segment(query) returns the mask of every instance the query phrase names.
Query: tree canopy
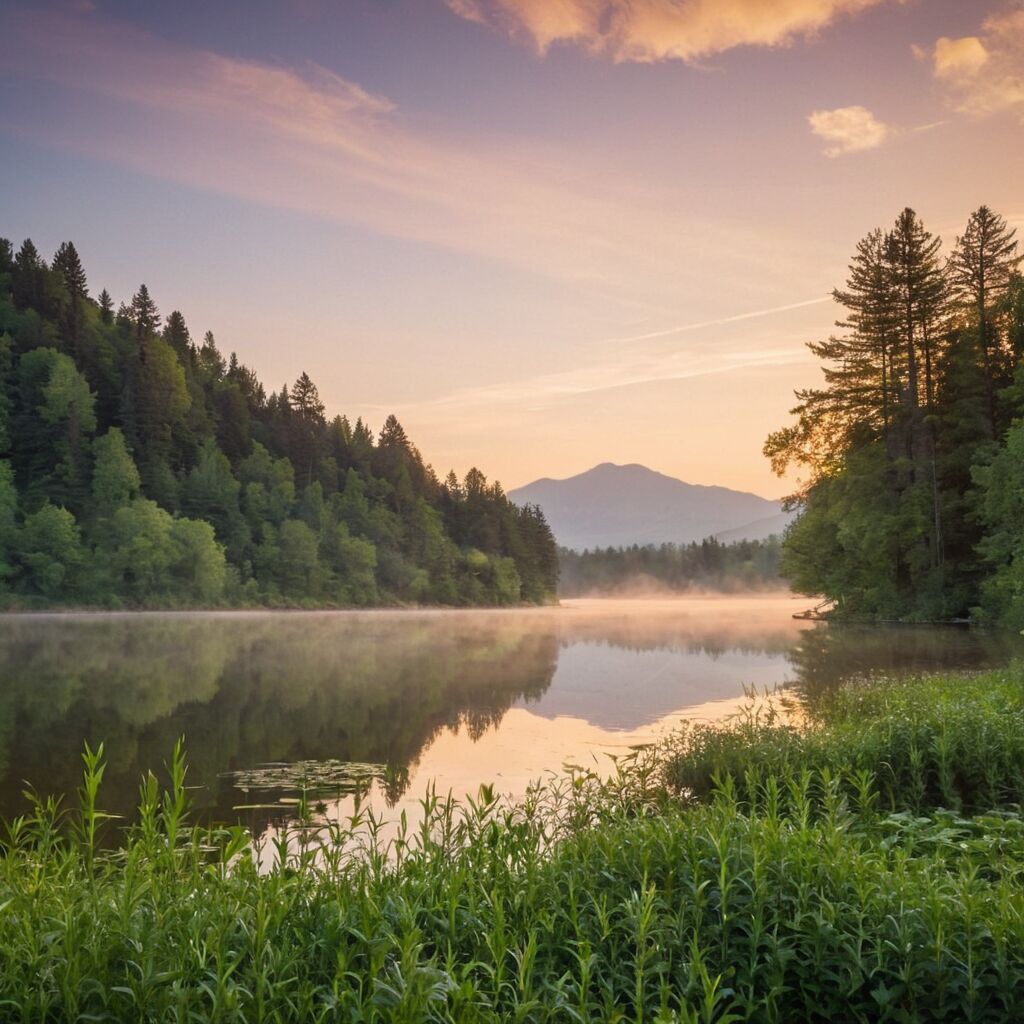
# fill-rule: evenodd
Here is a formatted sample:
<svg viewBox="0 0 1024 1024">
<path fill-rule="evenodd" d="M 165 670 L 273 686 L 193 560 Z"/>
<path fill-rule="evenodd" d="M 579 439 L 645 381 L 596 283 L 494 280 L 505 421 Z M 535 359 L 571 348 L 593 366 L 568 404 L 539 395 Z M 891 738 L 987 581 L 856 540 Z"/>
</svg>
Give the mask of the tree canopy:
<svg viewBox="0 0 1024 1024">
<path fill-rule="evenodd" d="M 361 419 L 331 416 L 308 372 L 270 394 L 234 352 L 226 359 L 209 330 L 198 345 L 178 308 L 163 319 L 146 284 L 118 306 L 105 287 L 91 299 L 85 270 L 74 243 L 64 242 L 48 264 L 30 239 L 17 248 L 0 238 L 0 601 L 9 604 L 79 604 L 171 606 L 233 604 L 350 605 L 409 602 L 458 605 L 545 602 L 554 596 L 558 570 L 556 544 L 539 508 L 518 508 L 476 468 L 461 482 L 452 473 L 442 482 L 392 415 L 377 437 Z"/>
<path fill-rule="evenodd" d="M 948 256 L 912 209 L 904 209 L 888 232 L 876 228 L 857 244 L 846 285 L 833 293 L 843 312 L 837 335 L 808 345 L 823 363 L 823 387 L 798 391 L 793 423 L 768 436 L 764 451 L 778 473 L 796 470 L 802 478 L 790 501 L 801 513 L 785 537 L 781 568 L 799 590 L 831 597 L 843 613 L 876 617 L 927 620 L 966 617 L 1024 627 L 1021 440 L 1024 435 L 1024 283 L 1017 241 L 1003 218 L 983 205 L 973 212 Z"/>
</svg>

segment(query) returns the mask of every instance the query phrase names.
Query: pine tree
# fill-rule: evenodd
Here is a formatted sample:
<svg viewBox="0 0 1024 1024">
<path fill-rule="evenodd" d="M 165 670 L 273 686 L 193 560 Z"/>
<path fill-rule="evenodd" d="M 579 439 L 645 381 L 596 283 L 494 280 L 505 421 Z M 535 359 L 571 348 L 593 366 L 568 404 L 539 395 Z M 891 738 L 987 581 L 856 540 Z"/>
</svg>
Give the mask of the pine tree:
<svg viewBox="0 0 1024 1024">
<path fill-rule="evenodd" d="M 175 351 L 183 365 L 187 365 L 189 349 L 191 345 L 191 337 L 184 318 L 180 311 L 174 310 L 169 315 L 166 321 L 163 332 L 163 338 Z"/>
<path fill-rule="evenodd" d="M 52 262 L 52 269 L 61 273 L 70 296 L 80 300 L 88 297 L 86 276 L 75 246 L 72 242 L 66 241 L 60 245 Z"/>
<path fill-rule="evenodd" d="M 1001 300 L 1007 292 L 1014 274 L 1023 257 L 1018 255 L 1015 231 L 1008 228 L 1004 219 L 983 204 L 971 215 L 963 235 L 958 237 L 948 265 L 957 298 L 978 332 L 987 384 L 991 436 L 998 436 L 998 421 L 994 390 L 1007 378 L 1007 351 L 998 333 L 997 312 Z"/>
<path fill-rule="evenodd" d="M 847 450 L 883 437 L 889 450 L 894 446 L 894 424 L 906 377 L 905 354 L 899 345 L 897 297 L 889 241 L 879 228 L 863 237 L 850 264 L 846 288 L 834 290 L 833 297 L 847 312 L 836 324 L 844 333 L 807 344 L 810 351 L 821 360 L 825 387 L 797 390 L 798 404 L 790 413 L 798 418 L 795 424 L 770 434 L 763 450 L 777 473 L 783 473 L 792 464 L 810 469 L 809 487 L 817 479 L 837 471 Z"/>
<path fill-rule="evenodd" d="M 887 258 L 894 288 L 893 302 L 895 326 L 902 348 L 902 357 L 906 377 L 901 389 L 902 404 L 910 417 L 923 405 L 928 405 L 933 397 L 936 336 L 940 329 L 945 283 L 938 255 L 942 241 L 926 230 L 914 211 L 906 207 L 897 219 L 893 229 L 886 237 Z M 913 446 L 914 424 L 908 424 L 907 435 L 908 450 Z"/>
<path fill-rule="evenodd" d="M 56 253 L 52 262 L 52 269 L 61 275 L 68 297 L 68 301 L 61 318 L 61 327 L 70 343 L 69 348 L 79 362 L 83 362 L 83 304 L 88 296 L 86 276 L 76 249 L 72 242 L 68 241 L 61 244 Z"/>
<path fill-rule="evenodd" d="M 135 338 L 140 341 L 151 335 L 155 334 L 159 329 L 161 319 L 157 306 L 150 296 L 147 286 L 143 283 L 132 299 L 131 312 L 131 317 L 135 327 Z"/>
<path fill-rule="evenodd" d="M 48 314 L 45 276 L 47 272 L 46 266 L 33 242 L 26 238 L 14 259 L 12 278 L 12 290 L 15 305 L 19 308 L 32 308 L 44 315 Z"/>
<path fill-rule="evenodd" d="M 313 482 L 319 451 L 319 441 L 325 422 L 325 408 L 319 397 L 318 390 L 306 372 L 302 372 L 289 393 L 285 395 L 292 414 L 290 421 L 290 448 L 298 482 L 305 488 Z"/>
<path fill-rule="evenodd" d="M 324 420 L 325 407 L 319 397 L 318 390 L 306 372 L 302 372 L 292 387 L 289 398 L 290 407 L 301 419 L 322 424 Z"/>
<path fill-rule="evenodd" d="M 203 343 L 198 352 L 198 359 L 200 367 L 204 370 L 211 380 L 218 381 L 224 377 L 226 369 L 226 363 L 216 344 L 213 332 L 208 330 L 204 335 Z"/>
<path fill-rule="evenodd" d="M 104 288 L 99 295 L 98 300 L 101 321 L 106 324 L 110 324 L 113 320 L 113 301 L 108 291 Z"/>
</svg>

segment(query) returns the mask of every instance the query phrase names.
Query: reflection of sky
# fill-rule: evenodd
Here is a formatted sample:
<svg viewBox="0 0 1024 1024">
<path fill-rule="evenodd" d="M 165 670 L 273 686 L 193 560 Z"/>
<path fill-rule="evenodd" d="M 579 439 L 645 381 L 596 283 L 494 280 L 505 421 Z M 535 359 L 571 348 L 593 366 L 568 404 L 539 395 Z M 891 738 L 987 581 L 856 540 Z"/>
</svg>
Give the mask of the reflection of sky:
<svg viewBox="0 0 1024 1024">
<path fill-rule="evenodd" d="M 573 643 L 561 649 L 551 687 L 536 701 L 519 701 L 516 706 L 528 708 L 534 715 L 546 718 L 569 716 L 609 730 L 636 730 L 680 709 L 711 701 L 742 697 L 745 686 L 763 690 L 788 680 L 788 659 L 783 653 L 753 653 L 731 650 L 715 655 L 669 650 L 634 650 L 594 643 Z"/>
</svg>

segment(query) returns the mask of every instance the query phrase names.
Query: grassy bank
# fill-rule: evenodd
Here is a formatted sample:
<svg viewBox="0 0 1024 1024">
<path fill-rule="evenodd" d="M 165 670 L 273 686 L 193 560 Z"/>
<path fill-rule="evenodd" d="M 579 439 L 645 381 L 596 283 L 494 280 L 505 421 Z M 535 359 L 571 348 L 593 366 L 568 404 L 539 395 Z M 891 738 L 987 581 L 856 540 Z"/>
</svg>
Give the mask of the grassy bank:
<svg viewBox="0 0 1024 1024">
<path fill-rule="evenodd" d="M 348 824 L 295 847 L 286 870 L 256 871 L 242 832 L 188 829 L 183 763 L 176 758 L 166 792 L 147 778 L 140 794 L 140 819 L 117 854 L 98 852 L 94 838 L 103 821 L 99 762 L 88 763 L 79 813 L 62 822 L 55 807 L 43 805 L 10 827 L 0 864 L 0 1018 L 14 1020 L 460 1021 L 1011 1020 L 1024 1017 L 1024 826 L 1017 812 L 1024 786 L 1024 670 L 851 688 L 811 707 L 803 730 L 762 712 L 723 729 L 696 728 L 624 762 L 610 783 L 582 773 L 559 778 L 511 808 L 486 793 L 465 808 L 428 798 L 424 824 L 390 845 L 353 852 Z"/>
</svg>

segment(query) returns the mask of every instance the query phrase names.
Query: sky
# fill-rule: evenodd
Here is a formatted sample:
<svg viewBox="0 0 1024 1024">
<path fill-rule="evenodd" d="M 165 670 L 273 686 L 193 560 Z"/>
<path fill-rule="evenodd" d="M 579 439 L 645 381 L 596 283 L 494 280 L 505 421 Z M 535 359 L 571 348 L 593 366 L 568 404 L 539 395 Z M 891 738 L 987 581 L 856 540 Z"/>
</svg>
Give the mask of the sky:
<svg viewBox="0 0 1024 1024">
<path fill-rule="evenodd" d="M 272 389 L 308 371 L 330 412 L 364 417 L 376 430 L 392 411 L 439 473 L 477 466 L 510 489 L 542 476 L 566 477 L 604 461 L 641 463 L 684 480 L 781 496 L 793 483 L 773 477 L 760 449 L 768 432 L 786 423 L 794 389 L 815 384 L 821 375 L 804 343 L 827 336 L 839 311 L 830 300 L 859 238 L 911 205 L 948 246 L 982 202 L 1024 228 L 1024 2 L 1005 0 L 253 0 L 239 2 L 0 1 L 0 236 L 32 239 L 46 256 L 70 238 L 81 254 L 93 293 L 105 287 L 121 302 L 145 281 L 163 313 L 181 309 L 196 339 L 209 329 Z"/>
</svg>

